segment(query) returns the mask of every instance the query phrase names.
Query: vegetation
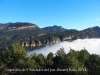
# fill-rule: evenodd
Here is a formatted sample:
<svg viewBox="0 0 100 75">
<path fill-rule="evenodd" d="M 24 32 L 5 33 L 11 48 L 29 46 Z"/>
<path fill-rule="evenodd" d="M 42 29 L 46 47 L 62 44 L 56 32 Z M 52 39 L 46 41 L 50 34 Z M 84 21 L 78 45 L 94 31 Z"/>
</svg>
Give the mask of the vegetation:
<svg viewBox="0 0 100 75">
<path fill-rule="evenodd" d="M 27 41 L 31 43 L 31 41 L 41 41 L 42 43 L 42 46 L 44 46 L 43 44 L 44 44 L 43 40 L 48 40 L 50 41 L 54 38 L 52 37 L 56 37 L 60 39 L 60 41 L 63 41 L 68 40 L 63 38 L 70 37 L 72 38 L 70 39 L 71 41 L 77 39 L 92 38 L 100 38 L 100 32 L 99 34 L 100 30 L 100 27 L 96 26 L 91 28 L 83 29 L 85 30 L 80 31 L 73 29 L 66 29 L 60 26 L 57 26 L 55 25 L 51 27 L 40 28 L 35 24 L 29 23 L 23 22 L 25 23 L 21 22 L 16 22 L 18 23 L 11 23 L 1 24 L 0 22 L 0 49 L 2 49 L 5 44 L 9 47 L 10 47 L 13 42 L 17 42 L 18 41 L 22 42 L 25 41 L 23 42 Z M 27 28 L 24 28 L 25 27 Z"/>
<path fill-rule="evenodd" d="M 46 56 L 45 56 L 42 54 L 38 54 L 34 53 L 29 57 L 25 49 L 25 48 L 22 47 L 18 41 L 17 43 L 13 43 L 11 47 L 4 46 L 6 47 L 2 50 L 0 50 L 0 75 L 100 75 L 100 56 L 95 54 L 90 54 L 85 48 L 80 51 L 75 51 L 75 50 L 70 48 L 70 50 L 66 55 L 64 48 L 60 48 L 56 53 L 55 55 L 51 52 Z"/>
<path fill-rule="evenodd" d="M 17 22 L 19 23 L 14 23 L 0 24 L 0 46 L 1 44 L 0 48 L 3 48 L 3 45 L 7 44 L 5 45 L 10 46 L 12 46 L 10 45 L 14 42 L 17 42 L 19 40 L 20 42 L 23 38 L 25 41 L 26 37 L 28 39 L 30 39 L 30 37 L 35 36 L 39 35 L 37 34 L 45 33 L 43 29 L 42 31 L 37 25 L 30 23 L 25 23 Z M 27 27 L 28 26 L 34 26 L 34 28 L 29 27 L 31 28 L 19 29 L 17 29 L 23 27 Z M 15 26 L 16 28 L 14 28 Z"/>
</svg>

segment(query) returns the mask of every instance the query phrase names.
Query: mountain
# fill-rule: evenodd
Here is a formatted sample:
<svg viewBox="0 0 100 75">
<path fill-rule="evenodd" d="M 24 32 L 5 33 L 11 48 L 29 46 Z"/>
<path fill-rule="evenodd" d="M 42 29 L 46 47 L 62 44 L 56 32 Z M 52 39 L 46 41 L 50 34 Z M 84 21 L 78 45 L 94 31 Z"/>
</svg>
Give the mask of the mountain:
<svg viewBox="0 0 100 75">
<path fill-rule="evenodd" d="M 45 46 L 49 44 L 52 44 L 57 43 L 61 41 L 72 41 L 78 39 L 93 38 L 100 38 L 100 27 L 97 26 L 88 28 L 80 31 L 73 29 L 66 29 L 60 26 L 55 25 L 50 27 L 40 28 L 35 24 L 23 22 L 17 22 L 15 23 L 8 23 L 4 24 L 0 23 L 0 48 L 4 47 L 4 45 L 6 45 L 10 47 L 12 43 L 19 41 L 20 41 L 21 45 L 28 49 L 28 50 L 40 47 Z"/>
<path fill-rule="evenodd" d="M 65 29 L 61 26 L 53 25 L 55 26 L 51 26 L 42 28 L 44 30 L 48 32 L 62 32 L 67 30 Z"/>
<path fill-rule="evenodd" d="M 0 24 L 0 29 L 1 33 L 4 32 L 8 32 L 11 31 L 9 32 L 19 30 L 29 29 L 32 28 L 30 29 L 34 28 L 38 28 L 35 24 L 29 23 L 25 23 L 18 22 L 14 23 L 10 23 L 4 24 Z"/>
<path fill-rule="evenodd" d="M 39 39 L 34 38 L 36 39 L 34 40 L 30 39 L 32 40 L 24 40 L 23 38 L 22 45 L 22 46 L 33 49 L 34 48 L 45 46 L 49 44 L 52 44 L 57 43 L 63 41 L 72 41 L 78 39 L 82 39 L 89 38 L 87 39 L 92 38 L 100 38 L 100 27 L 96 26 L 94 27 L 88 28 L 80 31 L 73 29 L 68 29 L 70 30 L 66 29 L 66 30 L 62 32 L 58 31 L 54 32 L 53 30 L 53 32 L 49 32 L 49 30 L 45 35 L 39 36 L 38 35 Z"/>
<path fill-rule="evenodd" d="M 26 23 L 19 22 L 15 23 L 12 23 L 0 24 L 0 37 L 1 35 L 0 40 L 0 44 L 1 46 L 0 47 L 4 45 L 10 45 L 14 42 L 18 41 L 19 39 L 19 41 L 24 38 L 29 38 L 33 36 L 37 36 L 38 34 L 45 33 L 45 31 L 40 28 L 36 25 L 31 23 Z"/>
</svg>

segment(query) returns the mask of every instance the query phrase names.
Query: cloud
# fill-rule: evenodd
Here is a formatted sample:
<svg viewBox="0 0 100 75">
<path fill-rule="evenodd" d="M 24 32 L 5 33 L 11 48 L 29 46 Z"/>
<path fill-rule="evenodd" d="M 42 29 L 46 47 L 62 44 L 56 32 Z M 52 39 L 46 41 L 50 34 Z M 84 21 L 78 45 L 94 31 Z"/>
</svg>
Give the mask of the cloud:
<svg viewBox="0 0 100 75">
<path fill-rule="evenodd" d="M 57 51 L 58 50 L 63 47 L 65 49 L 66 53 L 68 53 L 70 49 L 70 47 L 73 49 L 77 50 L 81 50 L 84 49 L 85 46 L 85 50 L 86 48 L 88 52 L 92 54 L 100 54 L 100 39 L 95 39 L 97 38 L 93 39 L 79 39 L 72 42 L 68 42 L 66 41 L 58 43 L 51 45 L 49 45 L 45 47 L 38 49 L 37 49 L 33 51 L 28 52 L 28 55 L 32 54 L 34 52 L 38 53 L 36 54 L 41 53 L 45 55 L 45 56 L 50 52 L 54 53 L 54 55 Z"/>
</svg>

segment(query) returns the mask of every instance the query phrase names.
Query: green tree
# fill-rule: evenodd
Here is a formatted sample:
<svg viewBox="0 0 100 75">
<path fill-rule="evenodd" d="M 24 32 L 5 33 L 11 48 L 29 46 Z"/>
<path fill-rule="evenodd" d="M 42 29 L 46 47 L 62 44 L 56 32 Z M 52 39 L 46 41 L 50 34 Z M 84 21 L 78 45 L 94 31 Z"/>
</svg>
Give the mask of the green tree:
<svg viewBox="0 0 100 75">
<path fill-rule="evenodd" d="M 79 61 L 83 63 L 87 60 L 89 59 L 90 54 L 85 48 L 83 49 L 79 52 L 79 56 L 78 57 Z"/>
<path fill-rule="evenodd" d="M 25 49 L 21 46 L 19 42 L 12 44 L 12 46 L 13 47 L 9 48 L 6 46 L 0 53 L 0 57 L 3 64 L 4 62 L 4 68 L 3 71 L 6 67 L 7 68 L 17 69 L 15 68 L 20 69 L 26 68 L 24 69 L 29 68 L 36 68 L 37 66 L 35 60 L 32 59 L 27 56 L 27 53 Z M 15 72 L 8 72 L 10 71 L 6 72 L 9 74 L 7 75 L 17 74 L 21 74 L 22 75 L 22 71 L 17 72 L 19 71 Z M 24 73 L 23 73 L 24 75 L 26 74 Z"/>
<path fill-rule="evenodd" d="M 89 71 L 89 74 L 92 75 L 100 75 L 100 56 L 95 54 L 91 54 L 89 57 L 89 58 L 86 62 L 85 64 L 87 67 Z"/>
<path fill-rule="evenodd" d="M 79 52 L 80 51 L 75 51 L 74 49 L 70 49 L 69 53 L 67 54 L 66 59 L 68 65 L 67 66 L 68 68 L 72 68 L 73 70 L 73 68 L 77 71 L 72 72 L 74 71 L 70 72 L 68 72 L 68 74 L 79 75 L 77 74 L 83 75 L 87 75 L 86 65 L 85 67 L 84 63 L 82 63 L 78 60 Z M 79 71 L 80 70 L 82 71 Z M 85 70 L 85 71 L 84 72 L 84 70 Z"/>
<path fill-rule="evenodd" d="M 61 49 L 57 51 L 55 55 L 60 57 L 64 57 L 62 56 L 66 55 L 64 48 L 62 47 L 63 48 L 59 48 Z"/>
<path fill-rule="evenodd" d="M 38 54 L 34 53 L 32 59 L 35 60 L 39 68 L 44 68 L 46 64 L 46 57 L 41 53 L 37 55 Z"/>
<path fill-rule="evenodd" d="M 46 62 L 47 66 L 51 66 L 50 67 L 53 65 L 53 61 L 54 55 L 51 51 L 47 56 L 47 58 Z"/>
</svg>

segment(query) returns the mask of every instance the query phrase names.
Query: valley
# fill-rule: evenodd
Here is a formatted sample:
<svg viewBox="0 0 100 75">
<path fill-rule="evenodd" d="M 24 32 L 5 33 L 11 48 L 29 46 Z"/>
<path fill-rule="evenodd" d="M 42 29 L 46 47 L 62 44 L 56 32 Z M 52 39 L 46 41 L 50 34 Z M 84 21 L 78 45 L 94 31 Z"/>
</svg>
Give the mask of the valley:
<svg viewBox="0 0 100 75">
<path fill-rule="evenodd" d="M 83 30 L 79 31 L 75 29 L 66 29 L 60 26 L 58 26 L 56 25 L 43 28 L 40 28 L 35 24 L 23 22 L 18 22 L 14 23 L 10 23 L 2 24 L 1 22 L 0 27 L 0 48 L 4 47 L 4 45 L 6 45 L 10 47 L 12 43 L 19 41 L 23 47 L 24 47 L 28 50 L 32 50 L 37 48 L 39 47 L 43 47 L 47 45 L 56 43 L 64 41 L 72 41 L 78 39 L 93 38 L 100 38 L 100 27 L 97 26 L 88 28 Z"/>
</svg>

